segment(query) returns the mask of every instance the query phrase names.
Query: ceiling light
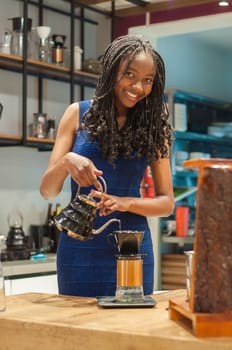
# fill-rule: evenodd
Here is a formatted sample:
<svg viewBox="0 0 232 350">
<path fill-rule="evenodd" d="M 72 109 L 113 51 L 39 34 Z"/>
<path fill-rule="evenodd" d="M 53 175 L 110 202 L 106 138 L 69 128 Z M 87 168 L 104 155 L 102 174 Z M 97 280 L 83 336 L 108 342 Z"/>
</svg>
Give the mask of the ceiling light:
<svg viewBox="0 0 232 350">
<path fill-rule="evenodd" d="M 229 1 L 219 1 L 218 5 L 221 6 L 229 6 Z"/>
</svg>

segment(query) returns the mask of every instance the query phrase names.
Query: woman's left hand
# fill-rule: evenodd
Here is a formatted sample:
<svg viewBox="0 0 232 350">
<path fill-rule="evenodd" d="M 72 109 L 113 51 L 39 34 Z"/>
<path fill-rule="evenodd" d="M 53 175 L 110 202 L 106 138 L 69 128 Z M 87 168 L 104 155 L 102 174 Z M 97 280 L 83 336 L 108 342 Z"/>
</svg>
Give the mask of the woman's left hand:
<svg viewBox="0 0 232 350">
<path fill-rule="evenodd" d="M 101 216 L 105 216 L 110 214 L 114 211 L 126 211 L 126 209 L 123 204 L 123 199 L 124 198 L 112 195 L 111 195 L 94 190 L 91 190 L 91 196 L 100 199 L 100 202 L 98 203 L 98 207 L 100 211 L 99 214 Z"/>
</svg>

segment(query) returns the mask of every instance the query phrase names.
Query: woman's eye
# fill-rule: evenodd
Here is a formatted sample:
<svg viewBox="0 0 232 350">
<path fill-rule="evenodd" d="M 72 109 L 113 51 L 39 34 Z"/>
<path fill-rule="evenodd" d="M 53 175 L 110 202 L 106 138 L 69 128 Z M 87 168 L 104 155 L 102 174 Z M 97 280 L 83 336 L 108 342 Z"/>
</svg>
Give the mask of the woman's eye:
<svg viewBox="0 0 232 350">
<path fill-rule="evenodd" d="M 125 75 L 129 78 L 131 79 L 134 78 L 134 74 L 131 72 L 127 71 Z"/>
<path fill-rule="evenodd" d="M 153 84 L 153 79 L 151 78 L 146 78 L 145 82 L 147 83 L 145 84 Z"/>
</svg>

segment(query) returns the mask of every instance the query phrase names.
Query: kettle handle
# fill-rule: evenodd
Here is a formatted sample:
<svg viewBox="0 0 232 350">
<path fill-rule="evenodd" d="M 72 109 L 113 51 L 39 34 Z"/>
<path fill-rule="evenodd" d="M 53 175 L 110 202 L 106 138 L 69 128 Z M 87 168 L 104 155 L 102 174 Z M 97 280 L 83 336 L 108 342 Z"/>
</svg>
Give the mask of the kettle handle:
<svg viewBox="0 0 232 350">
<path fill-rule="evenodd" d="M 100 180 L 101 180 L 102 183 L 100 183 L 101 187 L 101 192 L 106 193 L 107 193 L 107 186 L 106 182 L 103 177 L 99 176 L 96 177 Z M 81 194 L 80 193 L 80 186 L 78 183 L 77 195 Z"/>
</svg>

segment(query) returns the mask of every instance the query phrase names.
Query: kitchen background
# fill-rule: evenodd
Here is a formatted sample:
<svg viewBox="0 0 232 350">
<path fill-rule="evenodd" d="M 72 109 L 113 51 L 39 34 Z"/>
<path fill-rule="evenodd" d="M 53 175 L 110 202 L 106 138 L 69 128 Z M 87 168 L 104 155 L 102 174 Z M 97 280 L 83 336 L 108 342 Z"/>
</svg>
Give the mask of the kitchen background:
<svg viewBox="0 0 232 350">
<path fill-rule="evenodd" d="M 200 42 L 195 38 L 183 33 L 187 31 L 194 32 L 197 26 L 192 22 L 190 30 L 188 26 L 191 21 L 189 19 L 180 23 L 182 30 L 178 35 L 173 29 L 177 25 L 170 23 L 156 24 L 154 28 L 145 26 L 129 28 L 129 32 L 142 33 L 144 37 L 148 37 L 154 44 L 163 57 L 166 64 L 167 76 L 166 87 L 204 95 L 209 97 L 227 101 L 232 101 L 232 73 L 230 66 L 232 54 L 231 50 L 216 47 L 213 43 Z M 0 178 L 0 196 L 1 200 L 0 233 L 6 235 L 8 231 L 7 217 L 16 207 L 20 210 L 24 218 L 23 227 L 27 234 L 31 224 L 42 224 L 46 221 L 48 203 L 60 203 L 62 207 L 69 202 L 69 180 L 66 181 L 62 193 L 52 201 L 46 201 L 39 195 L 39 186 L 42 175 L 47 166 L 50 152 L 39 152 L 35 148 L 15 147 L 1 147 L 0 152 L 1 169 Z M 22 75 L 1 69 L 0 101 L 4 107 L 0 124 L 0 133 L 15 135 L 21 134 L 22 122 L 22 101 L 21 97 L 22 85 Z M 110 41 L 110 30 L 111 26 L 110 19 L 90 11 L 86 11 L 86 17 L 99 24 L 85 23 L 85 58 L 96 58 L 101 54 L 105 47 Z M 69 84 L 46 79 L 44 89 L 43 110 L 50 116 L 56 116 L 56 125 L 69 103 Z M 23 12 L 23 6 L 21 2 L 12 0 L 7 2 L 0 0 L 0 33 L 11 29 L 12 23 L 8 18 L 21 16 Z M 69 18 L 45 10 L 44 15 L 44 24 L 51 26 L 52 32 L 66 35 L 67 55 L 69 48 L 69 35 L 70 27 Z M 28 76 L 28 96 L 27 100 L 28 120 L 32 121 L 33 113 L 37 112 L 37 87 L 36 78 Z M 28 14 L 33 20 L 32 27 L 37 26 L 37 9 L 30 5 Z M 63 1 L 50 1 L 45 2 L 65 9 L 70 7 Z M 91 97 L 94 90 L 90 88 L 85 88 L 85 98 Z M 80 99 L 80 89 L 76 86 L 75 91 L 76 100 Z M 76 32 L 75 44 L 80 45 L 78 28 Z M 166 26 L 169 26 L 169 33 L 163 36 Z M 35 33 L 32 29 L 32 44 L 35 40 Z M 79 24 L 77 19 L 77 28 Z"/>
<path fill-rule="evenodd" d="M 0 147 L 0 154 L 1 169 L 0 174 L 0 194 L 1 202 L 0 225 L 0 234 L 6 235 L 9 230 L 7 216 L 16 209 L 19 209 L 23 216 L 23 227 L 26 234 L 29 234 L 29 226 L 32 224 L 41 224 L 45 223 L 47 214 L 48 203 L 66 205 L 69 201 L 70 196 L 69 191 L 69 180 L 66 181 L 63 191 L 58 197 L 51 201 L 46 201 L 40 196 L 39 189 L 40 180 L 47 166 L 50 152 L 40 152 L 34 148 L 18 147 Z M 21 96 L 22 92 L 22 75 L 8 71 L 0 70 L 0 101 L 3 106 L 2 116 L 0 122 L 0 134 L 20 135 L 22 127 L 22 100 Z M 105 46 L 110 40 L 110 21 L 103 16 L 95 13 L 87 10 L 86 17 L 99 25 L 86 22 L 85 27 L 85 58 L 97 58 L 102 52 Z M 68 84 L 58 81 L 44 79 L 44 88 L 43 111 L 49 116 L 56 116 L 56 125 L 70 102 L 70 89 Z M 8 1 L 0 0 L 0 35 L 7 31 L 12 31 L 12 22 L 7 18 L 22 16 L 23 12 L 23 6 L 22 2 L 13 0 Z M 67 49 L 65 54 L 69 53 L 70 22 L 70 18 L 48 11 L 44 11 L 44 25 L 51 26 L 51 33 L 63 34 L 67 36 L 66 44 Z M 30 76 L 28 78 L 28 95 L 27 102 L 28 120 L 32 122 L 33 113 L 38 112 L 37 99 L 37 79 Z M 36 27 L 38 23 L 37 7 L 29 6 L 28 17 L 32 18 L 32 27 Z M 60 8 L 69 10 L 70 6 L 63 1 L 46 1 L 46 4 Z M 79 25 L 79 21 L 76 19 L 76 45 L 80 45 Z M 92 96 L 94 90 L 90 88 L 85 88 L 85 97 L 87 98 Z M 75 94 L 76 100 L 80 100 L 80 88 L 76 87 Z M 35 31 L 32 29 L 31 35 L 32 41 L 37 39 Z"/>
</svg>

